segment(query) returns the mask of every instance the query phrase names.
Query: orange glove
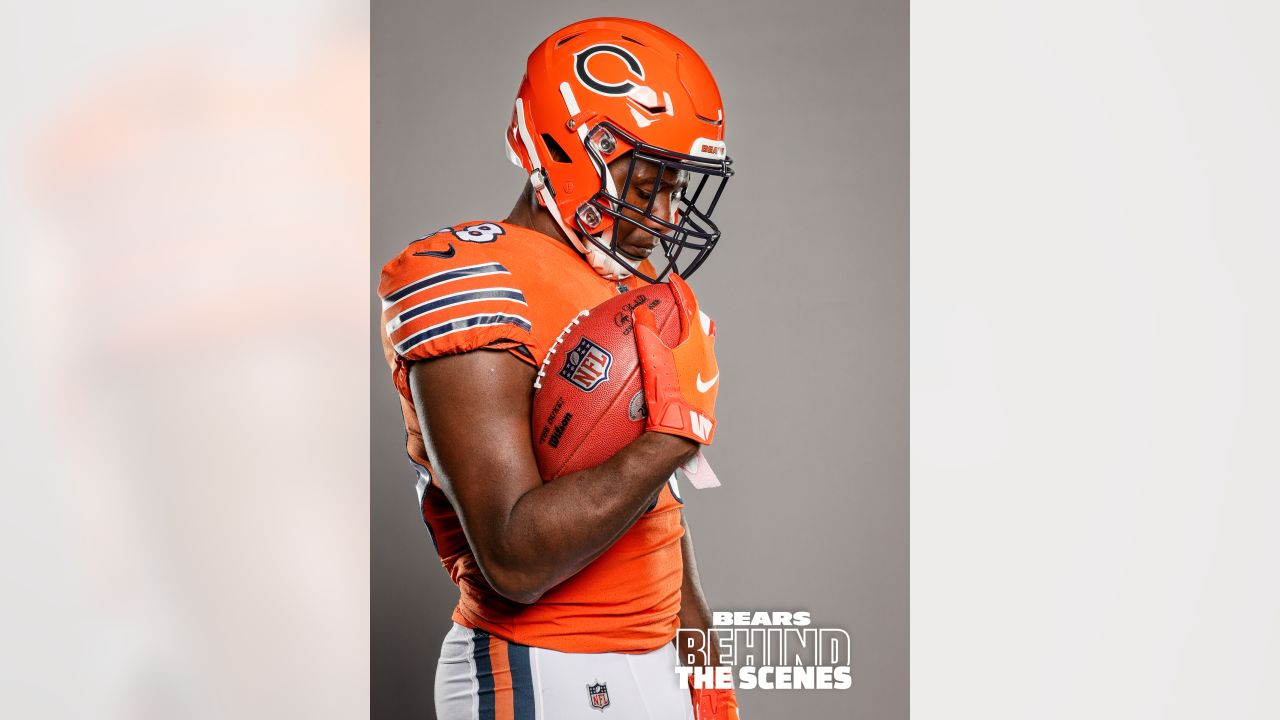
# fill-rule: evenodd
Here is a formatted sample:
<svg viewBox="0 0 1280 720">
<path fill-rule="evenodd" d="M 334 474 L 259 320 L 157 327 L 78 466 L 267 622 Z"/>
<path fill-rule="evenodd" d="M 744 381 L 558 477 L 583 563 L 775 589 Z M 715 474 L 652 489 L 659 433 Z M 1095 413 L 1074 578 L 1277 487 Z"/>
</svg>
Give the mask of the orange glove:
<svg viewBox="0 0 1280 720">
<path fill-rule="evenodd" d="M 695 689 L 691 687 L 690 691 L 692 699 L 695 720 L 740 720 L 735 693 L 733 689 Z"/>
<path fill-rule="evenodd" d="M 671 274 L 668 283 L 673 293 L 681 330 L 679 341 L 674 348 L 668 348 L 659 337 L 654 316 L 648 308 L 641 306 L 634 309 L 635 333 L 641 368 L 643 389 L 648 411 L 646 429 L 681 436 L 702 444 L 711 444 L 715 427 L 714 406 L 718 390 L 719 372 L 714 353 L 715 326 L 711 319 L 699 311 L 696 298 L 688 284 L 675 274 Z"/>
</svg>

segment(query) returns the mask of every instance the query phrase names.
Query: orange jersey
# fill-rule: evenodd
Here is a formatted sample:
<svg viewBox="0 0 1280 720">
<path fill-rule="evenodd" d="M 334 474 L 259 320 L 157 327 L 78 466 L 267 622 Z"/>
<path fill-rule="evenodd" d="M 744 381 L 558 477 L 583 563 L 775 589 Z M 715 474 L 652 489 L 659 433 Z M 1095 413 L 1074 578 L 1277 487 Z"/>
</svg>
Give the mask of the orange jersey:
<svg viewBox="0 0 1280 720">
<path fill-rule="evenodd" d="M 512 642 L 566 652 L 649 652 L 674 639 L 683 574 L 680 505 L 673 483 L 663 490 L 656 504 L 599 558 L 528 606 L 513 602 L 496 593 L 483 577 L 455 510 L 433 476 L 408 384 L 407 369 L 412 362 L 480 349 L 503 350 L 538 368 L 558 335 L 578 313 L 643 283 L 632 277 L 622 283 L 601 278 L 571 247 L 541 233 L 502 223 L 478 221 L 441 230 L 412 244 L 383 268 L 378 292 L 383 302 L 383 346 L 400 395 L 407 434 L 407 451 L 419 474 L 418 487 L 423 516 L 445 569 L 461 591 L 453 620 Z"/>
</svg>

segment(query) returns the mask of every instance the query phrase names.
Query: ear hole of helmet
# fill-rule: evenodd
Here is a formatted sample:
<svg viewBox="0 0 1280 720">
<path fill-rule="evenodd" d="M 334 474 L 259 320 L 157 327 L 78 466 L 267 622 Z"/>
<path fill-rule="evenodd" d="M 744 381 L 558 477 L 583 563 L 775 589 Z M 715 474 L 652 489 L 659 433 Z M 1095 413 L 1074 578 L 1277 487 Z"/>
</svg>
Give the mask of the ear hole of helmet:
<svg viewBox="0 0 1280 720">
<path fill-rule="evenodd" d="M 559 163 L 570 163 L 571 160 L 567 153 L 551 135 L 547 133 L 542 133 L 541 137 L 550 154 L 552 160 Z"/>
</svg>

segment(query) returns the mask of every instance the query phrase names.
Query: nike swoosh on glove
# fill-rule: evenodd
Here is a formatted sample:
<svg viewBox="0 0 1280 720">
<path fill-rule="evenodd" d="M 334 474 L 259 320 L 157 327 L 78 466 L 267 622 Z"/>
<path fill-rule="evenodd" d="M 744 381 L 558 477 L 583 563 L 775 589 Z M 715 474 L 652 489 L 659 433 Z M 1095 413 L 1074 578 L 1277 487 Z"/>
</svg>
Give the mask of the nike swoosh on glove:
<svg viewBox="0 0 1280 720">
<path fill-rule="evenodd" d="M 708 446 L 712 441 L 715 429 L 714 407 L 719 387 L 719 372 L 714 352 L 715 326 L 712 320 L 698 309 L 697 299 L 688 284 L 677 275 L 671 274 L 668 283 L 673 294 L 681 329 L 679 341 L 674 348 L 667 347 L 659 337 L 653 313 L 643 305 L 634 309 L 635 334 L 640 361 L 644 395 L 648 410 L 646 429 L 681 436 Z"/>
</svg>

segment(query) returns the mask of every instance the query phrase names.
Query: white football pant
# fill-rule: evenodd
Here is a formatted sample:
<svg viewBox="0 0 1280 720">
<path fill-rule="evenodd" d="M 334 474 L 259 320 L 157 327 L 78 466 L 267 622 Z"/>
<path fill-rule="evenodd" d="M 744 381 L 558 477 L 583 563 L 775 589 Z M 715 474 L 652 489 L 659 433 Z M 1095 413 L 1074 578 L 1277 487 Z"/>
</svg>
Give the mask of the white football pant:
<svg viewBox="0 0 1280 720">
<path fill-rule="evenodd" d="M 617 653 L 574 654 L 510 643 L 477 629 L 467 629 L 455 623 L 443 642 L 435 680 L 435 701 L 438 720 L 693 720 L 693 709 L 685 680 L 674 671 L 678 662 L 673 644 L 645 654 L 634 655 Z"/>
</svg>

